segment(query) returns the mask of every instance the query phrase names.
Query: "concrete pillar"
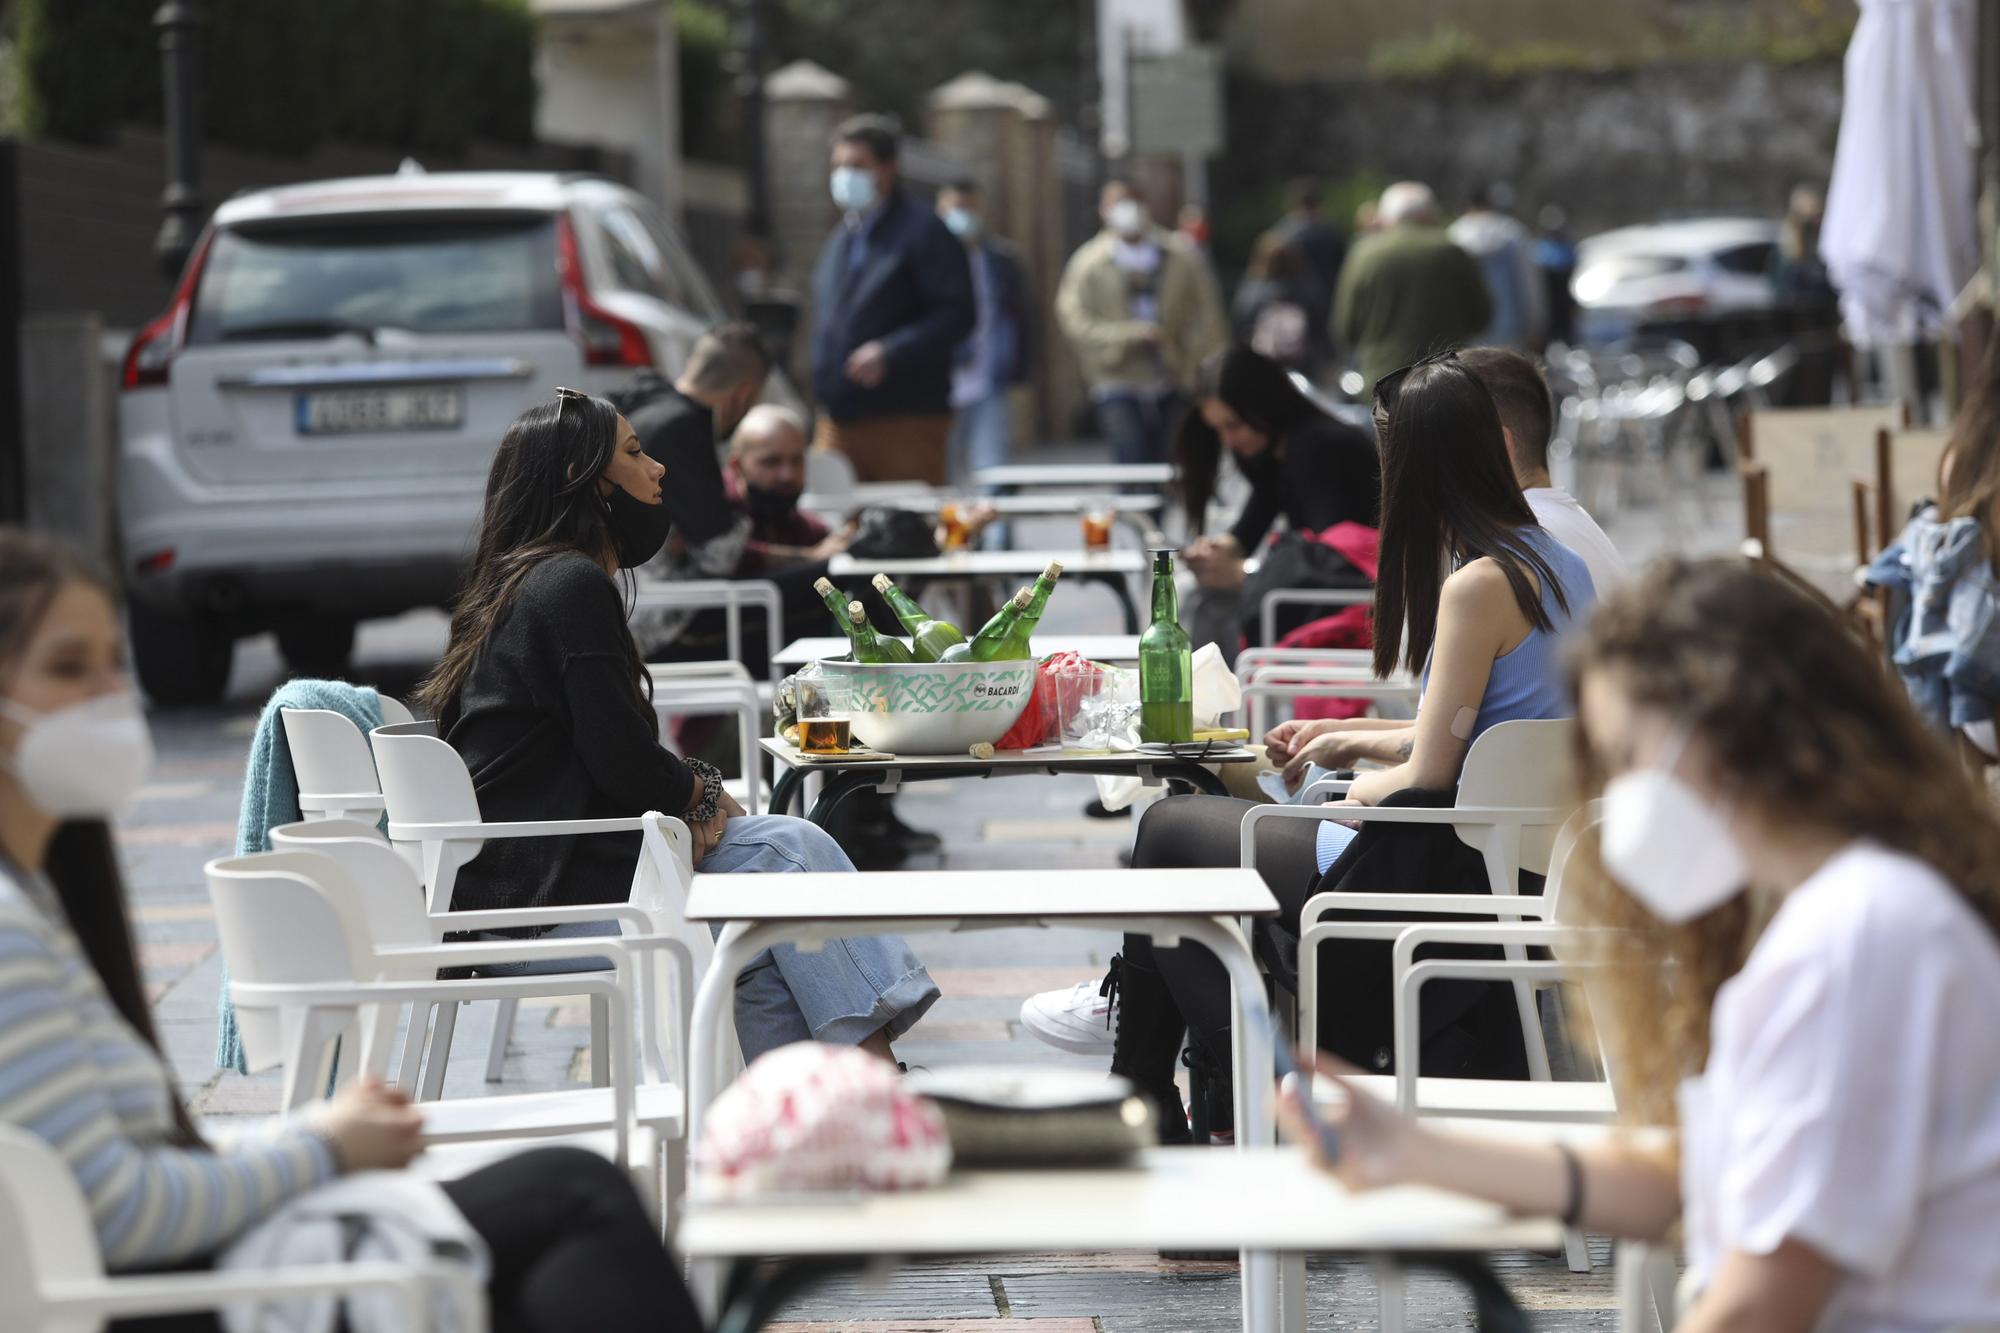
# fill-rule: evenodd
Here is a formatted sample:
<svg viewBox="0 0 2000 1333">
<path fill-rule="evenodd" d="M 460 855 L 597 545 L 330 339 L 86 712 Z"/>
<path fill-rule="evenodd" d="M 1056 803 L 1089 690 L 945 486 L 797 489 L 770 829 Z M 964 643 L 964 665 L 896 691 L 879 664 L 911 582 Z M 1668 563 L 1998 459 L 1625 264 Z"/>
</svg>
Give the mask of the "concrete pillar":
<svg viewBox="0 0 2000 1333">
<path fill-rule="evenodd" d="M 809 61 L 799 59 L 773 72 L 765 82 L 765 130 L 772 241 L 776 256 L 775 285 L 797 293 L 801 300 L 801 336 L 794 340 L 792 374 L 802 387 L 809 385 L 812 269 L 836 216 L 828 190 L 830 142 L 833 129 L 850 114 L 850 85 L 837 75 Z"/>
<path fill-rule="evenodd" d="M 63 540 L 113 573 L 117 572 L 114 514 L 114 441 L 112 392 L 100 347 L 102 330 L 96 315 L 88 312 L 28 315 L 21 320 L 22 407 L 27 527 Z"/>
</svg>

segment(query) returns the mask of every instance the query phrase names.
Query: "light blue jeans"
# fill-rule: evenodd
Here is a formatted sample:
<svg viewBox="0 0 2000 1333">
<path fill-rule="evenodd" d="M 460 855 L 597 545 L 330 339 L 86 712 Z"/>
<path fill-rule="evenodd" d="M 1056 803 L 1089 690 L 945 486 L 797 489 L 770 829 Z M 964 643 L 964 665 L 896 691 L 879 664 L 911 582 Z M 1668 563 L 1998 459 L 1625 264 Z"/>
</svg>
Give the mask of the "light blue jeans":
<svg viewBox="0 0 2000 1333">
<path fill-rule="evenodd" d="M 953 485 L 964 487 L 969 485 L 971 475 L 980 470 L 1005 464 L 1010 456 L 1013 434 L 1013 419 L 1009 392 L 1003 387 L 955 410 L 948 446 L 948 464 Z M 990 525 L 982 535 L 981 544 L 986 550 L 1005 550 L 1008 544 L 1008 525 L 1002 521 Z"/>
<path fill-rule="evenodd" d="M 856 1045 L 879 1030 L 893 1040 L 908 1031 L 939 997 L 939 989 L 899 935 L 828 940 L 817 952 L 804 952 L 787 943 L 758 954 L 736 981 L 735 1015 L 738 1038 L 746 1062 L 775 1047 L 809 1039 Z M 853 872 L 854 866 L 834 840 L 815 824 L 790 816 L 762 815 L 731 818 L 720 843 L 707 854 L 699 868 L 702 873 L 772 873 Z M 602 957 L 505 965 L 480 969 L 485 975 L 538 975 L 609 968 Z M 578 938 L 618 934 L 616 922 L 591 922 L 554 927 L 547 938 Z"/>
</svg>

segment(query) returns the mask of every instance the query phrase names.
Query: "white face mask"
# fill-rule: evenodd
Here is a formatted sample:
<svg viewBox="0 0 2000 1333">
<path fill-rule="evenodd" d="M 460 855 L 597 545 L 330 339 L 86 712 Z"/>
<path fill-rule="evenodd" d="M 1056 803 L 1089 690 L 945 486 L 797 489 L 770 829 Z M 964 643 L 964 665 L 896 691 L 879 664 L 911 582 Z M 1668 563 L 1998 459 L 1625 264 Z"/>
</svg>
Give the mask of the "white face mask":
<svg viewBox="0 0 2000 1333">
<path fill-rule="evenodd" d="M 876 184 L 872 173 L 858 167 L 842 166 L 833 169 L 830 178 L 830 193 L 836 206 L 847 212 L 865 212 L 877 202 Z"/>
<path fill-rule="evenodd" d="M 126 810 L 149 776 L 154 756 L 149 730 L 135 694 L 128 690 L 42 714 L 10 700 L 0 700 L 0 712 L 24 726 L 13 756 L 5 761 L 29 801 L 45 814 L 58 819 L 108 819 Z"/>
<path fill-rule="evenodd" d="M 1686 741 L 1681 736 L 1653 766 L 1620 775 L 1608 783 L 1604 792 L 1601 854 L 1604 865 L 1649 911 L 1666 923 L 1683 923 L 1716 909 L 1745 887 L 1748 868 L 1726 818 L 1670 770 Z"/>
<path fill-rule="evenodd" d="M 1105 213 L 1105 220 L 1110 229 L 1117 234 L 1128 239 L 1135 239 L 1145 231 L 1149 219 L 1143 204 L 1134 199 L 1126 198 L 1113 203 Z"/>
</svg>

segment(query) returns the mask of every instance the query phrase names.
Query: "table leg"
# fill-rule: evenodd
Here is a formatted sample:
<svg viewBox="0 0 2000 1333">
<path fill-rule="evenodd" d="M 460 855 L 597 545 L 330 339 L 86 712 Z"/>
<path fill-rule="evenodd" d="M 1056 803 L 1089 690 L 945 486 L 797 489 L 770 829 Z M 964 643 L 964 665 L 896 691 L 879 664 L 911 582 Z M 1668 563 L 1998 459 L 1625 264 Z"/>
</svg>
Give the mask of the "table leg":
<svg viewBox="0 0 2000 1333">
<path fill-rule="evenodd" d="M 1155 766 L 1168 783 L 1181 783 L 1200 794 L 1219 796 L 1227 796 L 1231 794 L 1227 785 L 1220 774 L 1197 762 L 1190 760 L 1171 760 Z"/>
<path fill-rule="evenodd" d="M 774 814 L 792 813 L 793 802 L 797 798 L 804 779 L 804 769 L 795 767 L 784 767 L 771 790 L 769 802 L 770 812 Z"/>
<path fill-rule="evenodd" d="M 881 775 L 877 771 L 855 769 L 826 774 L 820 797 L 811 806 L 807 819 L 825 829 L 841 802 L 857 791 L 875 785 Z"/>
<path fill-rule="evenodd" d="M 1306 1333 L 1307 1273 L 1307 1256 L 1302 1252 L 1286 1252 L 1279 1256 L 1280 1301 L 1283 1333 Z"/>
<path fill-rule="evenodd" d="M 1086 572 L 1081 576 L 1085 581 L 1101 583 L 1111 588 L 1123 614 L 1126 634 L 1140 634 L 1142 628 L 1138 607 L 1133 599 L 1128 581 L 1124 575 L 1099 572 Z"/>
</svg>

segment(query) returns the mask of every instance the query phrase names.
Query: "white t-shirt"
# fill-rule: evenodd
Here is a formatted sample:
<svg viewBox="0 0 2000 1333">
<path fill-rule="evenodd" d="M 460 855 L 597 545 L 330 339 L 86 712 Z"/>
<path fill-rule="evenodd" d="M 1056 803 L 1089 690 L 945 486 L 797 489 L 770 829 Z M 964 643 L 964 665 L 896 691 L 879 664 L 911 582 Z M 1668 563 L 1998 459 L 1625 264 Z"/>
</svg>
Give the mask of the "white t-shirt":
<svg viewBox="0 0 2000 1333">
<path fill-rule="evenodd" d="M 1558 541 L 1582 558 L 1591 576 L 1597 596 L 1603 598 L 1628 576 L 1625 562 L 1599 525 L 1568 492 L 1555 486 L 1526 489 L 1523 494 L 1540 525 Z"/>
<path fill-rule="evenodd" d="M 1816 1333 L 1886 1333 L 2000 1324 L 2000 1039 L 2000 942 L 1963 899 L 1923 861 L 1857 840 L 1788 895 L 1742 969 L 1717 994 L 1707 1068 L 1680 1088 L 1682 1190 L 1691 1284 L 1705 1286 L 1728 1250 L 1768 1255 L 1787 1239 L 1807 1244 L 1843 1270 Z"/>
</svg>

